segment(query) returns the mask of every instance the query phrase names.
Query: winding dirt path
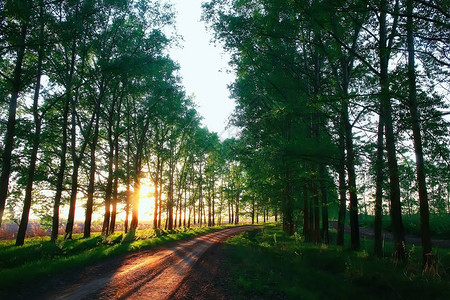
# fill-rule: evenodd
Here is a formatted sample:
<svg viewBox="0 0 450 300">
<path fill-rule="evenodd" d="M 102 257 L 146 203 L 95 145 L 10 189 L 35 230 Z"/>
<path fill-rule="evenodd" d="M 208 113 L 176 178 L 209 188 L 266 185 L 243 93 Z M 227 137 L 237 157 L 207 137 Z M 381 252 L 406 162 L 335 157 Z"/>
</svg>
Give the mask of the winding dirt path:
<svg viewBox="0 0 450 300">
<path fill-rule="evenodd" d="M 258 228 L 258 226 L 244 226 L 226 229 L 181 241 L 175 242 L 168 245 L 127 255 L 98 264 L 87 268 L 78 273 L 77 280 L 72 279 L 70 285 L 64 284 L 65 279 L 55 285 L 56 290 L 47 292 L 41 297 L 47 299 L 168 299 L 177 291 L 180 285 L 188 276 L 193 265 L 213 246 L 223 242 L 228 238 L 246 230 Z"/>
</svg>

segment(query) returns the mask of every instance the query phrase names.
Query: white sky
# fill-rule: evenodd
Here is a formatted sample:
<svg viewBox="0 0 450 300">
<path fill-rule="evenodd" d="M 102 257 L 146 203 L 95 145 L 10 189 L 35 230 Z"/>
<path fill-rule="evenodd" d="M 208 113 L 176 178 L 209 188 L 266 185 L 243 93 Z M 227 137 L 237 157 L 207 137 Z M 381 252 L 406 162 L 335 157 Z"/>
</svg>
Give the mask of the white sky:
<svg viewBox="0 0 450 300">
<path fill-rule="evenodd" d="M 176 27 L 178 34 L 182 35 L 184 40 L 181 43 L 183 48 L 170 50 L 170 56 L 179 63 L 181 68 L 180 73 L 187 95 L 193 95 L 198 106 L 197 110 L 204 119 L 203 124 L 207 126 L 210 131 L 217 132 L 222 139 L 226 138 L 232 135 L 232 130 L 225 130 L 228 118 L 234 109 L 234 101 L 229 98 L 229 92 L 226 86 L 234 81 L 235 76 L 226 70 L 231 70 L 228 65 L 229 57 L 220 46 L 211 42 L 213 38 L 212 32 L 207 31 L 204 23 L 200 21 L 202 12 L 201 4 L 205 1 L 199 0 L 170 0 L 177 12 L 176 21 Z"/>
</svg>

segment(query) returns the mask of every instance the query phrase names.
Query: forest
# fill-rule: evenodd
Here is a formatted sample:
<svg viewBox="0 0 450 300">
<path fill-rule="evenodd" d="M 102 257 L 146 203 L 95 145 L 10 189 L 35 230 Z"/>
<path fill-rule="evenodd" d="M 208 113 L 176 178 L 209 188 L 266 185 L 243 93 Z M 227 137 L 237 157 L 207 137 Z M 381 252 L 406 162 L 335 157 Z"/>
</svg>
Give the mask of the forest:
<svg viewBox="0 0 450 300">
<path fill-rule="evenodd" d="M 79 206 L 84 210 L 83 238 L 90 238 L 94 222 L 100 224 L 101 235 L 107 236 L 119 230 L 133 237 L 141 225 L 139 218 L 141 187 L 151 187 L 152 228 L 161 230 L 240 223 L 281 222 L 283 231 L 291 236 L 301 235 L 305 242 L 321 244 L 333 243 L 356 250 L 361 248 L 360 228 L 362 215 L 373 217 L 373 255 L 383 256 L 383 222 L 389 219 L 394 244 L 393 255 L 399 261 L 407 260 L 404 217 L 416 216 L 424 269 L 433 266 L 433 254 L 431 218 L 450 215 L 450 3 L 445 0 L 212 0 L 204 2 L 202 19 L 215 36 L 215 42 L 231 55 L 230 65 L 237 79 L 229 86 L 231 97 L 237 104 L 228 124 L 240 129 L 236 137 L 224 139 L 204 126 L 193 97 L 186 94 L 178 71 L 179 67 L 168 52 L 180 41 L 173 27 L 176 13 L 168 2 L 147 0 L 6 0 L 0 2 L 0 226 L 16 223 L 15 246 L 25 245 L 32 217 L 39 219 L 41 227 L 48 228 L 52 241 L 72 239 Z M 345 246 L 345 225 L 350 226 L 350 239 Z"/>
<path fill-rule="evenodd" d="M 374 215 L 374 254 L 381 255 L 381 224 L 384 213 L 390 215 L 396 257 L 401 260 L 406 259 L 405 234 L 402 215 L 419 214 L 424 263 L 431 263 L 430 214 L 448 214 L 450 209 L 449 194 L 449 120 L 448 116 L 449 26 L 449 4 L 444 1 L 250 1 L 217 1 L 205 4 L 205 18 L 216 32 L 216 36 L 233 55 L 233 61 L 238 77 L 231 89 L 237 105 L 232 122 L 243 129 L 240 140 L 244 145 L 243 165 L 250 186 L 244 191 L 258 201 L 280 209 L 284 231 L 293 235 L 301 224 L 305 241 L 328 243 L 329 236 L 329 207 L 338 197 L 337 244 L 343 245 L 344 221 L 348 212 L 351 230 L 351 249 L 360 248 L 359 215 L 363 211 Z"/>
<path fill-rule="evenodd" d="M 134 232 L 138 226 L 140 188 L 141 178 L 150 179 L 154 190 L 154 228 L 171 228 L 198 223 L 212 225 L 227 208 L 233 211 L 228 222 L 238 222 L 238 200 L 242 189 L 241 176 L 242 171 L 230 150 L 236 142 L 231 140 L 221 143 L 217 135 L 202 127 L 192 99 L 185 95 L 177 75 L 177 66 L 166 53 L 177 37 L 167 35 L 175 17 L 170 7 L 153 1 L 7 1 L 2 8 L 2 90 L 1 123 L 2 143 L 0 217 L 19 223 L 16 245 L 23 245 L 31 211 L 38 216 L 43 224 L 50 227 L 52 240 L 56 240 L 62 222 L 66 223 L 64 227 L 64 238 L 72 238 L 77 202 L 82 201 L 85 210 L 84 237 L 90 237 L 93 210 L 103 210 L 102 234 L 115 232 L 118 213 L 124 212 L 124 231 Z M 68 215 L 60 216 L 60 208 L 69 205 Z"/>
</svg>

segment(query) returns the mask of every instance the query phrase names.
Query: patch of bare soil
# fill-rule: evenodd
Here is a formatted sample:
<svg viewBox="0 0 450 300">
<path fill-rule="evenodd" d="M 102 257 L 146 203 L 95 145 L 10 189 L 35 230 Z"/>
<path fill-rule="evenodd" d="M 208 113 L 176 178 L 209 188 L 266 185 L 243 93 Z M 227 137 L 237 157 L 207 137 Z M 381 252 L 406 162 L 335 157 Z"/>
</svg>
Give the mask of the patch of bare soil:
<svg viewBox="0 0 450 300">
<path fill-rule="evenodd" d="M 171 299 L 184 300 L 196 299 L 200 300 L 213 299 L 221 300 L 230 299 L 234 299 L 232 292 L 228 287 L 229 274 L 222 268 L 224 264 L 224 260 L 227 254 L 222 243 L 218 243 L 209 249 L 205 254 L 193 267 L 190 273 L 183 281 L 175 292 L 171 297 Z"/>
<path fill-rule="evenodd" d="M 219 266 L 223 257 L 223 250 L 220 244 L 230 237 L 246 230 L 258 228 L 258 226 L 241 226 L 243 227 L 230 228 L 188 239 L 171 243 L 166 245 L 109 259 L 91 266 L 76 270 L 72 270 L 53 276 L 41 279 L 34 283 L 24 283 L 22 287 L 15 287 L 8 292 L 0 294 L 0 299 L 143 299 L 229 299 L 225 284 L 226 274 L 222 273 Z"/>
</svg>

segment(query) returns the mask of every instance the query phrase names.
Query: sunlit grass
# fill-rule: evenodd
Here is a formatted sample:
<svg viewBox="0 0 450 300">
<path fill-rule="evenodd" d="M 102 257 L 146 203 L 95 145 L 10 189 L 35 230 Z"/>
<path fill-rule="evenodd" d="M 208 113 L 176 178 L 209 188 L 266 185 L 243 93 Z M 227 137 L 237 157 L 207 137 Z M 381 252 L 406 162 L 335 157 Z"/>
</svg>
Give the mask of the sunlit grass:
<svg viewBox="0 0 450 300">
<path fill-rule="evenodd" d="M 256 298 L 269 299 L 278 298 L 301 299 L 389 299 L 393 298 L 414 299 L 450 299 L 449 269 L 450 265 L 450 249 L 438 249 L 439 253 L 436 257 L 437 262 L 440 266 L 439 274 L 429 275 L 423 275 L 420 260 L 420 247 L 412 246 L 408 249 L 410 259 L 406 264 L 395 262 L 392 257 L 392 243 L 386 243 L 386 256 L 382 258 L 377 258 L 372 255 L 373 241 L 366 239 L 362 240 L 362 247 L 360 251 L 351 251 L 346 248 L 329 245 L 306 243 L 298 236 L 289 236 L 282 232 L 280 226 L 268 226 L 263 230 L 246 232 L 228 240 L 226 246 L 227 252 L 230 256 L 226 266 L 232 276 L 230 283 L 233 287 L 237 298 Z"/>
<path fill-rule="evenodd" d="M 32 238 L 26 239 L 24 246 L 18 247 L 14 246 L 14 241 L 4 241 L 0 242 L 0 289 L 14 284 L 18 283 L 82 266 L 110 257 L 133 251 L 149 248 L 173 241 L 182 239 L 224 228 L 233 227 L 228 225 L 211 227 L 180 228 L 169 231 L 148 229 L 137 231 L 135 238 L 131 242 L 123 243 L 123 233 L 117 233 L 107 236 L 102 236 L 98 233 L 94 233 L 90 238 L 82 238 L 82 234 L 74 234 L 72 240 L 64 240 L 61 238 L 55 243 L 51 242 L 49 237 Z"/>
</svg>

